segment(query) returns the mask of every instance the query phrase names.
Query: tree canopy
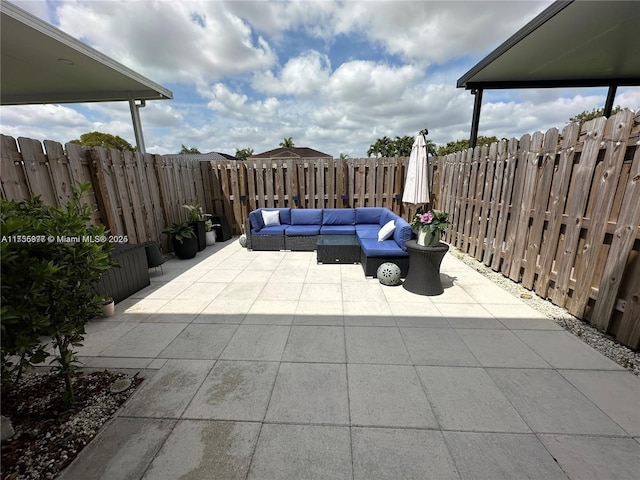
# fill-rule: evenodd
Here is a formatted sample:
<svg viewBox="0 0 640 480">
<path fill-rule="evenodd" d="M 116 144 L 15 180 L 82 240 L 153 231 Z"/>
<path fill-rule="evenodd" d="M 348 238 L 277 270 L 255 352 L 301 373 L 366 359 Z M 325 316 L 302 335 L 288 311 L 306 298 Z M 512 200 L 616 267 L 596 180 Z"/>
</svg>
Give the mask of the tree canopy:
<svg viewBox="0 0 640 480">
<path fill-rule="evenodd" d="M 70 142 L 84 146 L 91 147 L 114 148 L 123 151 L 127 150 L 132 152 L 136 150 L 131 144 L 121 137 L 106 133 L 94 131 L 80 135 L 80 139 L 71 140 Z"/>
<path fill-rule="evenodd" d="M 570 118 L 569 121 L 577 123 L 581 126 L 585 123 L 595 118 L 603 116 L 604 112 L 604 107 L 599 109 L 594 109 L 591 111 L 584 111 Z M 619 105 L 612 108 L 611 115 L 615 115 L 623 109 Z"/>
<path fill-rule="evenodd" d="M 460 151 L 467 150 L 469 147 L 469 139 L 459 140 L 449 142 L 444 146 L 439 147 L 437 150 L 437 155 L 442 156 Z M 477 141 L 477 146 L 488 145 L 499 141 L 497 137 L 493 136 L 489 137 L 483 136 L 478 136 Z"/>
<path fill-rule="evenodd" d="M 197 148 L 193 147 L 189 148 L 182 144 L 181 147 L 182 147 L 179 153 L 180 154 L 201 154 L 201 153 Z"/>
<path fill-rule="evenodd" d="M 284 138 L 282 142 L 280 142 L 279 146 L 283 148 L 290 148 L 295 147 L 294 141 L 293 141 L 292 137 L 286 137 L 288 138 Z"/>
<path fill-rule="evenodd" d="M 393 140 L 386 136 L 384 136 L 371 145 L 367 151 L 367 156 L 384 157 L 405 157 L 410 156 L 412 148 L 415 138 L 410 136 L 397 137 Z M 426 141 L 428 151 L 430 155 L 435 155 L 436 151 L 436 145 L 430 140 Z"/>
<path fill-rule="evenodd" d="M 251 148 L 244 148 L 242 149 L 236 149 L 235 157 L 241 160 L 246 160 L 246 158 L 253 155 L 255 151 Z"/>
</svg>

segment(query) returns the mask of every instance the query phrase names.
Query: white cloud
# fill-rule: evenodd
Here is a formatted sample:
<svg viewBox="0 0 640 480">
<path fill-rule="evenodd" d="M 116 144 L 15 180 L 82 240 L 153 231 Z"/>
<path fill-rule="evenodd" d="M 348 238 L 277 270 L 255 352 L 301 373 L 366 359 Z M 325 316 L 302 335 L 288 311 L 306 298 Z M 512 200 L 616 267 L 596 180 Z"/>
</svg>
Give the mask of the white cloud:
<svg viewBox="0 0 640 480">
<path fill-rule="evenodd" d="M 276 57 L 267 41 L 261 37 L 254 39 L 249 25 L 223 8 L 218 2 L 197 1 L 189 2 L 171 2 L 151 1 L 122 3 L 86 1 L 64 2 L 57 10 L 61 29 L 126 65 L 160 82 L 193 82 L 210 80 L 268 67 L 275 63 Z"/>
<path fill-rule="evenodd" d="M 30 9 L 45 18 L 55 9 L 62 29 L 174 91 L 173 101 L 148 101 L 141 114 L 147 150 L 156 153 L 178 152 L 182 144 L 204 151 L 235 153 L 236 148 L 251 148 L 258 152 L 277 147 L 282 138 L 292 136 L 297 146 L 308 146 L 335 155 L 364 156 L 369 145 L 382 136 L 414 135 L 423 128 L 429 128 L 429 138 L 439 145 L 469 136 L 473 99 L 469 92 L 455 87 L 456 80 L 484 56 L 552 2 L 418 1 L 337 2 L 317 1 L 258 2 L 244 1 L 130 1 L 124 2 L 72 0 L 58 3 L 34 2 Z M 564 126 L 568 118 L 583 111 L 603 107 L 607 89 L 485 91 L 479 134 L 509 137 Z M 92 130 L 105 131 L 135 142 L 127 102 L 62 106 L 2 107 L 2 133 L 64 142 Z M 620 88 L 615 104 L 640 109 L 640 88 Z"/>
<path fill-rule="evenodd" d="M 317 92 L 328 80 L 331 68 L 329 57 L 316 51 L 309 51 L 302 55 L 289 59 L 276 76 L 269 70 L 256 74 L 252 82 L 253 88 L 257 91 L 270 94 L 291 95 L 304 97 Z"/>
</svg>

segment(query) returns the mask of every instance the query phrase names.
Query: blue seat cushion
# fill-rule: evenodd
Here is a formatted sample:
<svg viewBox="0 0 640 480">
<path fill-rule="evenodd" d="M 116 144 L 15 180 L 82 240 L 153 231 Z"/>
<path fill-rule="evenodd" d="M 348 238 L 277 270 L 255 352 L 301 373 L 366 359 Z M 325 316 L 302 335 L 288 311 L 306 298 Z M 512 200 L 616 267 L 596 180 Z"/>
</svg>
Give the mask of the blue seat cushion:
<svg viewBox="0 0 640 480">
<path fill-rule="evenodd" d="M 358 224 L 355 226 L 358 237 L 367 238 L 377 238 L 378 233 L 380 229 L 380 225 L 376 223 L 377 224 Z"/>
<path fill-rule="evenodd" d="M 350 208 L 336 209 L 323 209 L 323 217 L 322 221 L 323 225 L 355 225 L 355 210 Z"/>
<path fill-rule="evenodd" d="M 378 241 L 377 238 L 359 238 L 361 248 L 367 257 L 408 257 L 408 253 L 401 249 L 395 241 L 390 239 L 382 241 Z"/>
<path fill-rule="evenodd" d="M 285 235 L 288 236 L 309 236 L 318 235 L 320 232 L 320 225 L 318 224 L 316 225 L 291 225 L 286 228 Z"/>
<path fill-rule="evenodd" d="M 320 235 L 355 235 L 355 225 L 323 225 L 320 230 Z"/>
<path fill-rule="evenodd" d="M 274 226 L 267 226 L 262 228 L 258 231 L 253 231 L 252 234 L 257 235 L 284 235 L 285 230 L 287 229 L 288 225 L 276 225 Z"/>
<path fill-rule="evenodd" d="M 355 209 L 356 219 L 356 224 L 376 224 L 380 225 L 380 217 L 387 209 L 380 207 L 358 207 Z"/>
</svg>

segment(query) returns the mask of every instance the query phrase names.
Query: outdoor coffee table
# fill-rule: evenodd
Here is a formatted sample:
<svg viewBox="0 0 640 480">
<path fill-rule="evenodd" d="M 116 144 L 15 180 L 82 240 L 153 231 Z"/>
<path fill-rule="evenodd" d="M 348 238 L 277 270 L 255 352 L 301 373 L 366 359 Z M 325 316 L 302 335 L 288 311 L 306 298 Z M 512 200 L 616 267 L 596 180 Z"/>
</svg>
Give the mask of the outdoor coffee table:
<svg viewBox="0 0 640 480">
<path fill-rule="evenodd" d="M 409 269 L 403 287 L 410 292 L 422 295 L 441 295 L 444 291 L 440 278 L 440 266 L 444 256 L 450 247 L 446 244 L 440 241 L 438 246 L 431 247 L 419 246 L 415 240 L 410 240 L 405 243 L 410 257 L 409 262 Z"/>
<path fill-rule="evenodd" d="M 317 263 L 343 264 L 360 263 L 360 246 L 355 235 L 322 235 L 318 237 L 317 246 Z"/>
</svg>

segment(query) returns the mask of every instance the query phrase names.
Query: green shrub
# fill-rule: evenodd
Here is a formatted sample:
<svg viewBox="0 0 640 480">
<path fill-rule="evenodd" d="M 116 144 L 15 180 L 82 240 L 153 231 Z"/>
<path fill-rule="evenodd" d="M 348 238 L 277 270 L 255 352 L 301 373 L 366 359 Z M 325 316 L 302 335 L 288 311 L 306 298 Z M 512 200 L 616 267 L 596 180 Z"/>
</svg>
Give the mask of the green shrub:
<svg viewBox="0 0 640 480">
<path fill-rule="evenodd" d="M 9 388 L 18 381 L 25 368 L 44 362 L 48 356 L 46 349 L 52 343 L 54 351 L 56 367 L 65 380 L 67 390 L 65 399 L 69 404 L 74 402 L 73 388 L 71 379 L 76 367 L 75 347 L 81 346 L 86 322 L 99 314 L 104 297 L 96 293 L 95 285 L 100 277 L 112 264 L 109 254 L 111 246 L 106 240 L 107 232 L 105 227 L 90 224 L 92 214 L 90 206 L 81 200 L 91 186 L 87 183 L 74 187 L 72 200 L 63 208 L 43 204 L 39 197 L 21 201 L 2 200 L 0 212 L 1 235 L 0 256 L 2 262 L 1 277 L 1 360 L 3 388 Z"/>
</svg>

